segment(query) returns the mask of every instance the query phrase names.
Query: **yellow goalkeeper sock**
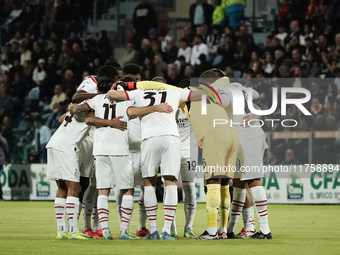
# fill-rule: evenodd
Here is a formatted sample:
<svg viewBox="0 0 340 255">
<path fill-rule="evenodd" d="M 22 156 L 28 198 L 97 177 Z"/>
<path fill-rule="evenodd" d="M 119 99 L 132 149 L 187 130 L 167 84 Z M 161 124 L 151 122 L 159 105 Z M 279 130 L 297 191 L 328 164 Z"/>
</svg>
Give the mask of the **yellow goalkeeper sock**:
<svg viewBox="0 0 340 255">
<path fill-rule="evenodd" d="M 208 225 L 207 230 L 210 236 L 211 235 L 215 235 L 217 231 L 217 222 L 218 210 L 220 206 L 221 200 L 221 193 L 220 191 L 221 185 L 217 184 L 207 184 L 206 203 L 207 215 L 208 221 Z"/>
<path fill-rule="evenodd" d="M 221 198 L 220 217 L 220 229 L 219 231 L 220 233 L 227 232 L 227 228 L 229 213 L 231 201 L 230 200 L 229 185 L 225 185 L 227 186 L 221 186 Z"/>
</svg>

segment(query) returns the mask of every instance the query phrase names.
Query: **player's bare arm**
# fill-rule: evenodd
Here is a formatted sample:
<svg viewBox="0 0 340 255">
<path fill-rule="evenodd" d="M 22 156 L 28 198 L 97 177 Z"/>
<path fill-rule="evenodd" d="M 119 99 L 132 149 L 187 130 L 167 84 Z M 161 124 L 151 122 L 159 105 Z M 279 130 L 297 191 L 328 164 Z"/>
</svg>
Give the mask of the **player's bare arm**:
<svg viewBox="0 0 340 255">
<path fill-rule="evenodd" d="M 87 116 L 85 120 L 85 123 L 88 125 L 97 127 L 97 128 L 105 126 L 109 126 L 113 128 L 119 129 L 119 130 L 123 131 L 127 130 L 127 122 L 119 120 L 124 117 L 123 116 L 119 116 L 111 120 L 107 120 L 99 118 L 92 116 Z"/>
<path fill-rule="evenodd" d="M 252 114 L 248 114 L 243 117 L 244 123 L 241 124 L 241 126 L 245 127 L 249 127 L 251 126 L 248 124 L 254 123 L 250 121 L 252 120 L 256 121 L 256 120 L 261 118 L 261 116 L 260 115 Z M 253 104 L 253 107 L 258 110 L 261 110 L 261 108 L 255 104 Z"/>
<path fill-rule="evenodd" d="M 169 105 L 167 103 L 163 103 L 159 105 L 158 105 L 142 107 L 132 107 L 128 108 L 127 112 L 129 116 L 129 117 L 133 118 L 136 117 L 142 117 L 148 114 L 155 112 L 160 112 L 169 113 L 173 112 L 173 108 Z"/>
<path fill-rule="evenodd" d="M 127 95 L 125 91 L 120 91 L 110 90 L 107 94 L 107 96 L 111 99 L 120 101 L 124 101 L 128 100 L 128 99 Z"/>
<path fill-rule="evenodd" d="M 63 122 L 68 112 L 65 113 L 59 118 L 58 122 L 61 123 Z"/>
<path fill-rule="evenodd" d="M 82 112 L 89 112 L 91 110 L 87 104 L 76 104 L 70 103 L 68 107 L 69 112 L 72 114 L 78 114 Z"/>
<path fill-rule="evenodd" d="M 114 83 L 112 87 L 114 88 L 119 85 L 126 91 L 138 89 L 147 90 L 151 89 L 155 90 L 172 89 L 181 89 L 177 87 L 163 83 L 152 81 L 131 82 L 125 82 L 119 81 L 115 83 Z"/>
<path fill-rule="evenodd" d="M 72 102 L 75 103 L 79 104 L 80 103 L 85 100 L 90 99 L 94 97 L 99 94 L 93 93 L 87 93 L 82 91 L 78 91 L 73 95 L 72 100 Z"/>
</svg>

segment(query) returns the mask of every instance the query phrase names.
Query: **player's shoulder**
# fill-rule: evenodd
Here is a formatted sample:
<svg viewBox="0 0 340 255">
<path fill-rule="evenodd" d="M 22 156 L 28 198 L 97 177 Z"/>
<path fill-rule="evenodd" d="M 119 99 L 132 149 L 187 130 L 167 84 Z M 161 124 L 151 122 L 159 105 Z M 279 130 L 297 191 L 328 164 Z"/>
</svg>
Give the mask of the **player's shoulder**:
<svg viewBox="0 0 340 255">
<path fill-rule="evenodd" d="M 88 92 L 88 89 L 91 88 L 96 89 L 97 87 L 97 82 L 95 78 L 96 77 L 90 76 L 89 76 L 85 78 L 84 79 L 80 85 L 78 86 L 77 91 L 81 91 Z"/>
</svg>

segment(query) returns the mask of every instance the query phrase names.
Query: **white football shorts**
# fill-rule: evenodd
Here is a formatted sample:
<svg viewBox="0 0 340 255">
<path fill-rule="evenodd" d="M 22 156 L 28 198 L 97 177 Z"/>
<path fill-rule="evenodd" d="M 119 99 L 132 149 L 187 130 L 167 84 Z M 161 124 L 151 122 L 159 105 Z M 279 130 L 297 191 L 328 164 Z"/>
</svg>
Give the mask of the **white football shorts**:
<svg viewBox="0 0 340 255">
<path fill-rule="evenodd" d="M 252 138 L 245 138 L 239 137 L 239 148 L 237 161 L 236 166 L 236 170 L 234 178 L 240 178 L 242 181 L 263 178 L 264 175 L 261 168 L 263 164 L 263 157 L 265 151 L 268 147 L 267 143 L 265 139 L 265 135 Z"/>
<path fill-rule="evenodd" d="M 50 180 L 63 180 L 75 182 L 80 182 L 80 174 L 78 158 L 78 152 L 75 151 L 71 153 L 69 152 L 65 152 L 57 150 L 48 147 L 47 152 L 47 178 Z"/>
<path fill-rule="evenodd" d="M 95 165 L 93 153 L 93 139 L 94 138 L 89 135 L 87 135 L 79 147 L 79 160 L 80 176 L 89 178 L 94 177 L 95 171 Z"/>
<path fill-rule="evenodd" d="M 195 181 L 196 177 L 196 168 L 198 160 L 198 146 L 196 140 L 196 139 L 193 141 L 190 140 L 193 138 L 186 140 L 182 142 L 181 147 L 181 160 L 180 173 L 182 181 L 185 181 L 190 182 Z"/>
<path fill-rule="evenodd" d="M 165 135 L 167 136 L 151 137 L 142 141 L 141 148 L 141 166 L 142 174 L 143 178 L 153 177 L 157 175 L 159 167 L 161 168 L 161 176 L 173 176 L 178 180 L 180 170 L 181 158 L 181 145 L 180 138 L 175 136 L 169 135 Z"/>
<path fill-rule="evenodd" d="M 136 151 L 132 151 L 132 149 L 130 152 L 131 156 L 133 169 L 134 175 L 134 185 L 135 187 L 139 187 L 144 185 L 144 183 L 141 171 L 141 152 L 140 150 Z"/>
<path fill-rule="evenodd" d="M 96 181 L 97 189 L 107 189 L 116 187 L 118 189 L 129 189 L 133 188 L 134 184 L 134 177 L 132 163 L 130 155 L 126 156 L 115 156 L 109 155 L 111 156 L 96 156 L 95 165 L 96 163 Z"/>
</svg>

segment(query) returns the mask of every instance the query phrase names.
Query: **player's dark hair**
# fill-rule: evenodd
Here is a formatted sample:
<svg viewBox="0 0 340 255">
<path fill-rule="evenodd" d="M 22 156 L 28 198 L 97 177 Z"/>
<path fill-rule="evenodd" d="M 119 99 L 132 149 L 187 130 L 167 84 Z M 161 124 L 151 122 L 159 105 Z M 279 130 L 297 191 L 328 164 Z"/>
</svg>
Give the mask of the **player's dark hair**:
<svg viewBox="0 0 340 255">
<path fill-rule="evenodd" d="M 205 79 L 209 78 L 214 79 L 215 77 L 215 79 L 219 78 L 217 74 L 213 71 L 212 70 L 208 70 L 204 72 L 200 75 L 199 79 L 200 78 L 201 79 Z"/>
<path fill-rule="evenodd" d="M 188 79 L 184 79 L 180 81 L 177 85 L 177 87 L 182 88 L 189 88 L 190 84 L 190 80 Z"/>
<path fill-rule="evenodd" d="M 204 72 L 200 75 L 199 80 L 200 83 L 206 83 L 207 81 L 207 79 L 209 79 L 208 83 L 212 83 L 219 79 L 219 77 L 215 72 L 211 70 L 208 70 Z"/>
<path fill-rule="evenodd" d="M 123 71 L 125 75 L 129 74 L 136 75 L 141 73 L 141 67 L 138 65 L 131 63 L 128 64 L 127 63 L 123 69 Z"/>
<path fill-rule="evenodd" d="M 163 77 L 159 76 L 155 76 L 157 77 L 154 77 L 151 81 L 157 82 L 166 83 L 166 81 Z"/>
<path fill-rule="evenodd" d="M 125 82 L 135 82 L 135 79 L 131 78 L 133 77 L 124 76 L 124 77 L 120 79 L 120 81 Z"/>
<path fill-rule="evenodd" d="M 106 66 L 111 66 L 115 68 L 117 70 L 122 70 L 122 68 L 114 59 L 110 59 L 103 65 Z"/>
<path fill-rule="evenodd" d="M 117 80 L 118 76 L 117 70 L 114 67 L 110 66 L 104 66 L 100 68 L 99 69 L 97 75 L 97 79 L 98 83 L 101 79 L 108 78 L 113 80 Z"/>
<path fill-rule="evenodd" d="M 221 78 L 225 76 L 224 72 L 220 69 L 216 68 L 212 68 L 212 69 L 209 70 L 212 71 L 219 77 L 217 78 Z"/>
<path fill-rule="evenodd" d="M 98 92 L 106 94 L 111 88 L 113 84 L 115 81 L 115 80 L 108 78 L 103 78 L 98 82 L 97 86 Z"/>
</svg>

